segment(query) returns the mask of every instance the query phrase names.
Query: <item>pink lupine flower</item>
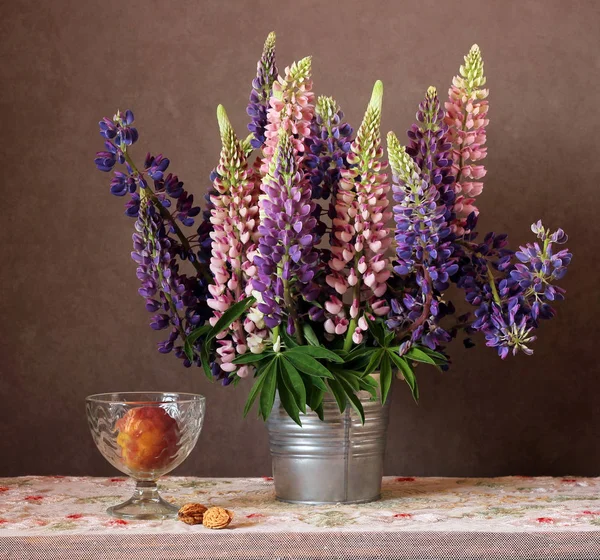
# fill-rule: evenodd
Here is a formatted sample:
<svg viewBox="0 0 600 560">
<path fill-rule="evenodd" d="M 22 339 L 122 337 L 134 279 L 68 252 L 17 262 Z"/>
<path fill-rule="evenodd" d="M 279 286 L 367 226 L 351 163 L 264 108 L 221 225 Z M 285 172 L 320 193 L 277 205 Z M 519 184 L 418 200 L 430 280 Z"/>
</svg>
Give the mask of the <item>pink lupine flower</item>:
<svg viewBox="0 0 600 560">
<path fill-rule="evenodd" d="M 373 307 L 378 306 L 377 300 L 385 294 L 390 271 L 385 253 L 391 242 L 389 231 L 386 225 L 392 214 L 387 210 L 389 203 L 387 196 L 390 188 L 384 171 L 386 164 L 382 160 L 383 151 L 379 132 L 383 89 L 382 83 L 377 81 L 363 121 L 347 157 L 349 168 L 343 170 L 335 200 L 335 215 L 332 221 L 333 234 L 329 270 L 326 281 L 341 297 L 351 288 L 353 301 L 349 321 L 338 313 L 331 313 L 324 326 L 328 333 L 343 334 L 349 329 L 346 339 L 346 349 L 350 347 L 353 341 L 361 341 L 366 322 L 358 316 L 362 301 Z M 326 306 L 337 308 L 338 297 L 332 297 Z"/>
<path fill-rule="evenodd" d="M 273 85 L 273 90 L 267 115 L 267 123 L 265 129 L 265 141 L 263 147 L 264 156 L 260 170 L 263 175 L 267 175 L 278 144 L 280 128 L 287 131 L 290 135 L 295 155 L 298 163 L 305 151 L 304 138 L 310 136 L 310 124 L 314 115 L 314 95 L 310 76 L 311 68 L 311 57 L 307 57 L 285 69 L 284 77 L 279 76 Z"/>
<path fill-rule="evenodd" d="M 454 187 L 456 198 L 454 209 L 456 217 L 451 226 L 458 236 L 464 234 L 468 216 L 474 211 L 477 216 L 479 212 L 474 204 L 475 198 L 482 192 L 483 184 L 480 180 L 486 175 L 485 167 L 475 163 L 486 157 L 487 149 L 484 145 L 486 141 L 486 134 L 488 103 L 485 99 L 488 95 L 488 90 L 482 88 L 486 81 L 483 72 L 483 62 L 478 45 L 473 45 L 465 59 L 465 64 L 461 66 L 459 75 L 455 76 L 449 91 L 449 101 L 445 104 L 446 112 L 444 121 L 449 127 L 449 138 L 453 145 L 452 156 L 452 174 L 457 178 Z"/>
<path fill-rule="evenodd" d="M 243 299 L 246 295 L 250 279 L 255 271 L 249 256 L 256 248 L 258 220 L 258 210 L 255 181 L 252 168 L 248 164 L 244 149 L 234 132 L 223 107 L 219 105 L 217 113 L 223 145 L 214 185 L 216 194 L 210 197 L 212 205 L 210 220 L 213 226 L 213 230 L 210 235 L 213 241 L 211 249 L 210 269 L 214 277 L 214 284 L 209 286 L 210 297 L 206 302 L 215 311 L 210 321 L 213 326 L 220 316 L 233 304 Z M 248 348 L 245 330 L 240 321 L 236 321 L 230 328 L 219 335 L 219 345 L 217 352 L 221 369 L 227 373 L 235 372 L 238 368 L 232 362 L 238 354 L 244 354 Z"/>
</svg>

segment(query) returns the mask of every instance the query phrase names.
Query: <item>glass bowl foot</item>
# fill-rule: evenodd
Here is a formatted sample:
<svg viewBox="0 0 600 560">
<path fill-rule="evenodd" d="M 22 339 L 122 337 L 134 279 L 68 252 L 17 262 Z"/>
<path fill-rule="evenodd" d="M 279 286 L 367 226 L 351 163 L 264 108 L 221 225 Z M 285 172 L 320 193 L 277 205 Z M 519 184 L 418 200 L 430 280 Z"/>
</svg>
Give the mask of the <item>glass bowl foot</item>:
<svg viewBox="0 0 600 560">
<path fill-rule="evenodd" d="M 128 500 L 120 504 L 111 507 L 107 509 L 107 513 L 113 517 L 128 520 L 152 520 L 172 518 L 177 517 L 179 508 L 163 499 L 158 492 L 156 483 L 152 482 L 138 482 L 133 496 Z"/>
</svg>

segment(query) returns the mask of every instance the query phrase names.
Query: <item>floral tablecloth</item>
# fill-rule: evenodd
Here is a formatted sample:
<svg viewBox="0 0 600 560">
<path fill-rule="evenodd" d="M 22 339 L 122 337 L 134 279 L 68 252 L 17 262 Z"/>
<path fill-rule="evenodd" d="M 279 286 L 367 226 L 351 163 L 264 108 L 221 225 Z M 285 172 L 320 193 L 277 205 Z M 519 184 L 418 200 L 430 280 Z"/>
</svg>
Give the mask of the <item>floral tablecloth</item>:
<svg viewBox="0 0 600 560">
<path fill-rule="evenodd" d="M 177 504 L 192 502 L 222 506 L 235 512 L 231 528 L 215 531 L 199 526 L 189 526 L 175 520 L 157 521 L 126 521 L 109 518 L 104 511 L 107 507 L 130 496 L 133 483 L 125 478 L 51 477 L 26 476 L 0 479 L 0 558 L 258 558 L 600 558 L 600 478 L 507 477 L 486 479 L 385 477 L 381 501 L 359 505 L 304 506 L 275 502 L 272 478 L 205 479 L 186 477 L 165 477 L 160 484 L 163 497 Z"/>
</svg>

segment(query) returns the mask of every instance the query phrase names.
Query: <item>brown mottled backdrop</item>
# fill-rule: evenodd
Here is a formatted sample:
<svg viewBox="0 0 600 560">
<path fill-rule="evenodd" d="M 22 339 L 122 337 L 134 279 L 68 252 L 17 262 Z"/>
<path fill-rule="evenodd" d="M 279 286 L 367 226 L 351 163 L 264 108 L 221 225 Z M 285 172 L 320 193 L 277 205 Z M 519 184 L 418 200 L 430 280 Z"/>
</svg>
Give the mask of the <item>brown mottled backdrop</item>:
<svg viewBox="0 0 600 560">
<path fill-rule="evenodd" d="M 336 96 L 352 124 L 358 125 L 375 79 L 385 82 L 383 133 L 392 128 L 403 136 L 428 85 L 435 84 L 443 96 L 472 42 L 483 49 L 490 92 L 489 151 L 479 230 L 507 231 L 515 245 L 530 240 L 529 225 L 540 217 L 550 226 L 568 231 L 574 263 L 564 282 L 569 299 L 558 306 L 558 318 L 541 326 L 534 356 L 502 360 L 482 345 L 467 352 L 459 342 L 453 346 L 453 367 L 446 375 L 423 369 L 419 376 L 423 401 L 416 407 L 404 385 L 395 386 L 386 472 L 406 475 L 600 474 L 599 339 L 599 158 L 600 3 L 592 1 L 349 1 L 339 2 L 91 0 L 13 1 L 0 6 L 0 120 L 2 185 L 0 267 L 0 475 L 37 474 L 105 474 L 114 472 L 94 447 L 84 416 L 84 396 L 94 392 L 139 389 L 197 391 L 208 396 L 208 414 L 198 446 L 177 473 L 215 476 L 266 475 L 270 470 L 266 431 L 260 421 L 240 415 L 249 384 L 234 389 L 208 383 L 200 370 L 185 370 L 173 356 L 158 355 L 129 254 L 133 221 L 123 216 L 123 201 L 108 194 L 108 176 L 95 171 L 93 156 L 102 146 L 96 122 L 116 109 L 133 108 L 141 135 L 137 158 L 149 150 L 169 154 L 174 169 L 200 199 L 220 151 L 215 108 L 223 102 L 239 134 L 245 134 L 245 106 L 264 39 L 271 29 L 278 33 L 277 56 L 280 67 L 312 53 L 316 92 Z"/>
</svg>

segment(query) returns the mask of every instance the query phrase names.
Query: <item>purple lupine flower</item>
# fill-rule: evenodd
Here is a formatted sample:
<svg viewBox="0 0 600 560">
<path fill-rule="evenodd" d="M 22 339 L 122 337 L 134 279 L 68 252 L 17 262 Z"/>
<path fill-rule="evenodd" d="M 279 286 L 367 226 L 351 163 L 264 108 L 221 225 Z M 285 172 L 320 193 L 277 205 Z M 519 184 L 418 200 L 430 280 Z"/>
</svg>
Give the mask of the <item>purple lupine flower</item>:
<svg viewBox="0 0 600 560">
<path fill-rule="evenodd" d="M 271 32 L 268 36 L 265 42 L 262 55 L 257 64 L 257 75 L 252 84 L 252 91 L 250 97 L 250 102 L 247 107 L 247 114 L 251 117 L 251 121 L 248 125 L 248 129 L 254 136 L 250 143 L 253 148 L 261 148 L 265 141 L 265 127 L 267 123 L 267 112 L 272 91 L 273 84 L 277 78 L 278 72 L 275 60 L 275 33 Z"/>
<path fill-rule="evenodd" d="M 405 282 L 400 297 L 390 299 L 391 309 L 387 322 L 389 328 L 402 329 L 411 334 L 411 342 L 420 342 L 433 349 L 451 340 L 451 335 L 439 326 L 441 318 L 454 310 L 441 300 L 440 293 L 449 287 L 450 279 L 458 270 L 450 229 L 446 220 L 447 206 L 441 201 L 439 188 L 442 184 L 442 173 L 436 174 L 429 147 L 421 152 L 426 171 L 422 171 L 393 133 L 388 133 L 388 152 L 393 175 L 393 197 L 396 204 L 393 208 L 396 230 L 397 245 L 394 272 L 400 277 L 412 277 L 412 283 Z M 437 185 L 431 183 L 436 177 Z"/>
<path fill-rule="evenodd" d="M 498 354 L 502 359 L 506 358 L 511 350 L 514 356 L 519 350 L 530 356 L 534 352 L 526 345 L 532 342 L 537 338 L 531 334 L 534 327 L 529 325 L 526 316 L 523 314 L 517 322 L 516 317 L 516 311 L 519 309 L 516 300 L 509 304 L 507 313 L 503 312 L 501 306 L 495 303 L 491 303 L 491 309 L 489 325 L 485 332 L 486 346 L 497 348 Z"/>
<path fill-rule="evenodd" d="M 167 353 L 174 349 L 179 356 L 183 358 L 186 366 L 192 365 L 183 354 L 183 343 L 187 334 L 194 328 L 206 321 L 206 298 L 198 297 L 197 287 L 198 279 L 180 273 L 176 257 L 178 253 L 178 242 L 170 237 L 166 226 L 158 210 L 148 197 L 144 196 L 141 203 L 136 224 L 136 231 L 133 235 L 133 247 L 132 258 L 138 264 L 137 276 L 141 283 L 139 294 L 146 299 L 146 309 L 154 314 L 149 325 L 155 330 L 171 329 L 168 339 L 158 344 L 158 348 L 161 353 Z M 180 346 L 174 346 L 177 340 L 181 341 Z"/>
<path fill-rule="evenodd" d="M 298 168 L 291 139 L 285 130 L 281 129 L 276 152 L 271 164 L 271 170 L 261 187 L 264 194 L 260 200 L 260 208 L 265 217 L 258 229 L 260 236 L 258 253 L 253 260 L 257 268 L 257 276 L 253 281 L 253 288 L 262 294 L 262 301 L 258 305 L 259 311 L 264 314 L 265 324 L 272 329 L 280 325 L 286 313 L 293 316 L 297 302 L 293 300 L 299 296 L 310 302 L 316 300 L 320 289 L 313 283 L 314 269 L 319 257 L 314 245 L 316 220 L 313 215 L 314 204 L 311 200 L 311 187 L 309 179 Z M 288 332 L 295 333 L 293 321 L 288 321 Z"/>
<path fill-rule="evenodd" d="M 500 356 L 504 358 L 511 352 L 523 351 L 529 355 L 532 351 L 525 345 L 536 338 L 530 333 L 539 326 L 539 320 L 553 318 L 556 312 L 550 303 L 564 298 L 564 290 L 552 283 L 564 276 L 573 256 L 566 249 L 553 253 L 553 243 L 566 243 L 567 237 L 561 229 L 551 233 L 539 222 L 532 225 L 532 231 L 536 233 L 542 244 L 536 243 L 521 246 L 519 251 L 514 254 L 520 262 L 513 263 L 512 252 L 505 248 L 507 240 L 505 235 L 488 234 L 481 244 L 463 243 L 464 252 L 461 257 L 461 271 L 456 285 L 465 291 L 467 301 L 477 307 L 468 332 L 481 331 L 486 337 L 486 344 L 497 348 Z"/>
<path fill-rule="evenodd" d="M 448 125 L 444 123 L 444 112 L 440 105 L 436 87 L 430 86 L 427 91 L 425 99 L 421 102 L 416 116 L 418 123 L 413 124 L 407 133 L 411 143 L 405 150 L 414 160 L 421 171 L 423 177 L 431 185 L 435 186 L 439 193 L 440 200 L 446 207 L 445 221 L 450 224 L 454 218 L 453 210 L 455 195 L 453 186 L 455 179 L 452 173 L 452 160 L 451 153 L 452 145 L 449 139 L 449 130 Z"/>
<path fill-rule="evenodd" d="M 348 167 L 347 155 L 351 147 L 353 128 L 347 123 L 343 122 L 344 116 L 334 98 L 322 96 L 318 98 L 315 110 L 315 115 L 311 123 L 311 135 L 305 139 L 307 148 L 303 164 L 309 171 L 313 200 L 330 200 L 328 215 L 331 220 L 335 217 L 335 200 L 341 175 L 341 170 Z M 318 222 L 317 231 L 318 237 L 322 236 L 326 229 L 326 224 L 320 220 L 322 209 L 320 204 L 316 203 L 314 215 Z"/>
<path fill-rule="evenodd" d="M 140 171 L 135 165 L 127 149 L 138 140 L 138 131 L 132 126 L 134 118 L 132 111 L 118 112 L 112 119 L 104 118 L 99 124 L 101 136 L 106 139 L 105 143 L 106 151 L 97 153 L 96 164 L 101 171 L 111 171 L 117 163 L 123 164 L 122 169 L 114 172 L 110 188 L 112 194 L 118 196 L 131 195 L 126 205 L 126 215 L 137 218 L 133 257 L 138 264 L 137 274 L 142 283 L 139 292 L 146 300 L 146 309 L 154 314 L 150 324 L 154 330 L 171 329 L 169 337 L 157 345 L 160 353 L 174 352 L 187 366 L 191 365 L 183 350 L 183 343 L 186 337 L 193 329 L 207 321 L 211 314 L 207 301 L 209 278 L 200 263 L 206 262 L 206 254 L 210 252 L 209 223 L 204 222 L 199 225 L 197 237 L 186 237 L 179 228 L 177 221 L 190 227 L 201 210 L 193 205 L 193 197 L 187 193 L 176 175 L 166 173 L 170 161 L 162 155 L 154 157 L 148 153 L 144 169 Z M 198 275 L 189 277 L 179 273 L 177 258 L 190 261 L 196 268 Z M 197 350 L 203 341 L 199 340 L 195 345 Z"/>
</svg>

